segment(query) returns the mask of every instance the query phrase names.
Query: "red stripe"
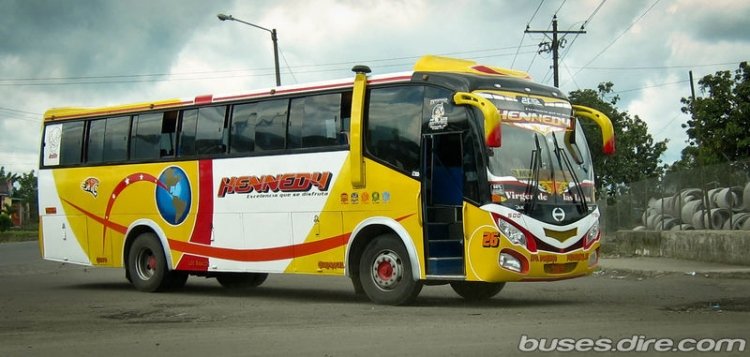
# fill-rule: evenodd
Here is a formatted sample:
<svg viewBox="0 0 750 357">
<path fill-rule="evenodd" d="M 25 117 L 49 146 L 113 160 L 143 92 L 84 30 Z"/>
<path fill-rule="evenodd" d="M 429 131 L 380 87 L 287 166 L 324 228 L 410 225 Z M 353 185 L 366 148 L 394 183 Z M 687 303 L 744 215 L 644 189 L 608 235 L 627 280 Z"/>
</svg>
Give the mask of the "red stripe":
<svg viewBox="0 0 750 357">
<path fill-rule="evenodd" d="M 269 261 L 288 259 L 316 254 L 322 252 L 342 246 L 347 244 L 351 236 L 351 232 L 344 234 L 316 241 L 299 244 L 279 247 L 256 249 L 239 249 L 215 247 L 205 244 L 198 244 L 191 242 L 186 242 L 169 239 L 169 244 L 171 249 L 179 251 L 192 255 L 238 261 L 250 262 Z M 394 219 L 399 222 L 414 215 L 414 213 Z"/>
<path fill-rule="evenodd" d="M 125 234 L 127 231 L 127 227 L 110 221 L 96 215 L 92 213 L 87 211 L 71 202 L 65 199 L 61 199 L 82 213 L 106 227 L 122 234 Z"/>
<path fill-rule="evenodd" d="M 249 262 L 270 261 L 288 259 L 310 255 L 336 248 L 346 244 L 350 237 L 351 233 L 345 234 L 317 241 L 293 245 L 279 247 L 258 249 L 236 249 L 215 247 L 207 245 L 178 241 L 169 239 L 170 248 L 179 251 L 200 256 L 230 260 Z"/>
<path fill-rule="evenodd" d="M 214 203 L 213 202 L 213 177 L 212 160 L 201 160 L 199 163 L 198 186 L 199 184 L 198 203 L 198 207 L 196 216 L 196 220 L 193 232 L 190 238 L 190 242 L 204 244 L 210 244 L 211 240 L 211 235 L 213 224 Z"/>
</svg>

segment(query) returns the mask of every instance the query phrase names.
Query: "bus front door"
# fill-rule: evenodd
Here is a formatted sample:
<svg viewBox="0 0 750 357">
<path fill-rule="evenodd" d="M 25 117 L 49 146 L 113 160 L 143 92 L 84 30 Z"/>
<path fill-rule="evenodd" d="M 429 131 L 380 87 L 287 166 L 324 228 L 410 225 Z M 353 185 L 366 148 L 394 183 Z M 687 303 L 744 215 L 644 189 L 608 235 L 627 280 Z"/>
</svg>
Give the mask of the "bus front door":
<svg viewBox="0 0 750 357">
<path fill-rule="evenodd" d="M 464 174 L 462 162 L 462 133 L 441 133 L 439 134 L 425 134 L 422 138 L 422 210 L 424 226 L 424 239 L 426 270 L 428 277 L 450 277 L 461 278 L 465 276 L 464 265 L 464 242 L 462 210 Z"/>
</svg>

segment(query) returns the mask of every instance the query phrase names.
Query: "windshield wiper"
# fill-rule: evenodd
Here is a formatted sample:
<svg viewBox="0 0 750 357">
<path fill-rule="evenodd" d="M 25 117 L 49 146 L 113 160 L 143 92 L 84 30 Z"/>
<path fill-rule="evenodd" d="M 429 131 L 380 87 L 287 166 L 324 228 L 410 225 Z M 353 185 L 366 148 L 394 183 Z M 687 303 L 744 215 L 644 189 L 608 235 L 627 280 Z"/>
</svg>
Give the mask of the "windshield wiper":
<svg viewBox="0 0 750 357">
<path fill-rule="evenodd" d="M 535 150 L 532 151 L 530 166 L 531 176 L 526 187 L 524 196 L 527 197 L 531 196 L 531 199 L 525 200 L 524 211 L 528 214 L 530 214 L 536 204 L 539 188 L 539 179 L 541 164 L 541 148 L 537 133 L 534 133 Z"/>
<path fill-rule="evenodd" d="M 559 147 L 556 135 L 552 133 L 553 140 L 555 147 L 555 155 L 561 168 L 564 167 L 570 174 L 576 189 L 578 197 L 580 197 L 580 206 L 577 206 L 581 209 L 580 213 L 585 213 L 588 209 L 585 194 L 581 186 L 581 182 L 579 181 L 568 156 L 564 151 L 564 150 Z M 576 200 L 576 196 L 571 194 L 574 203 Z"/>
</svg>

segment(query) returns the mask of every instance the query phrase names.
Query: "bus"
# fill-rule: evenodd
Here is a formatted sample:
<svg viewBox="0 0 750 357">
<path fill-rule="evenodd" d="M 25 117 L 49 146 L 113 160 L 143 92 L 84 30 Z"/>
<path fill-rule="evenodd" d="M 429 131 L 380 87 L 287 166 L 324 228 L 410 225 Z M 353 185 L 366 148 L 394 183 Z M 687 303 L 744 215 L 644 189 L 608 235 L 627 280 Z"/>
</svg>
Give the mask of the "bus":
<svg viewBox="0 0 750 357">
<path fill-rule="evenodd" d="M 579 120 L 592 120 L 600 126 L 605 154 L 615 152 L 611 120 L 594 109 L 572 105 L 560 90 L 533 82 L 527 73 L 438 56 L 423 56 L 410 72 L 371 76 L 368 66 L 355 66 L 349 79 L 278 87 L 225 95 L 209 95 L 96 108 L 52 108 L 44 114 L 39 176 L 40 251 L 44 259 L 87 266 L 124 268 L 126 277 L 138 291 L 152 292 L 183 288 L 189 275 L 216 278 L 224 288 L 253 288 L 263 283 L 271 272 L 350 277 L 356 294 L 365 294 L 373 303 L 397 305 L 412 303 L 425 285 L 449 284 L 458 295 L 471 301 L 492 298 L 509 282 L 548 281 L 585 276 L 598 268 L 600 237 L 591 153 Z"/>
</svg>

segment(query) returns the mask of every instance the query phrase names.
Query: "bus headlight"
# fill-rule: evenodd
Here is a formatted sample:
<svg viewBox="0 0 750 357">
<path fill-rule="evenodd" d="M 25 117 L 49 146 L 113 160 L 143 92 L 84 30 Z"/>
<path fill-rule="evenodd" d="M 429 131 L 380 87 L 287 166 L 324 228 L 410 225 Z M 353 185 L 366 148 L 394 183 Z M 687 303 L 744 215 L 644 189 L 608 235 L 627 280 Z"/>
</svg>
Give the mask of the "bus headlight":
<svg viewBox="0 0 750 357">
<path fill-rule="evenodd" d="M 585 236 L 584 247 L 588 247 L 592 245 L 595 241 L 599 239 L 600 235 L 600 228 L 598 220 L 589 230 Z"/>
<path fill-rule="evenodd" d="M 525 234 L 517 228 L 508 222 L 498 217 L 497 222 L 499 230 L 509 239 L 511 243 L 522 246 L 527 247 L 527 239 Z"/>
<path fill-rule="evenodd" d="M 504 252 L 499 255 L 499 262 L 500 266 L 504 268 L 518 273 L 522 272 L 522 265 L 520 260 L 509 254 Z"/>
</svg>

